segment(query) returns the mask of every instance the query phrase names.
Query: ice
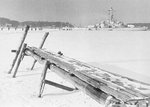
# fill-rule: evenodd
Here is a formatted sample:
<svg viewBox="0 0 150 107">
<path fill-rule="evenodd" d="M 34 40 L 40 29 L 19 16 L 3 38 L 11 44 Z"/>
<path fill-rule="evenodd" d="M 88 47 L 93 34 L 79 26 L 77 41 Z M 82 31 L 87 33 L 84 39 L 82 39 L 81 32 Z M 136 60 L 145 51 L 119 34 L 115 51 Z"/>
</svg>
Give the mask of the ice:
<svg viewBox="0 0 150 107">
<path fill-rule="evenodd" d="M 45 32 L 49 31 L 50 33 L 47 39 L 43 48 L 56 52 L 60 51 L 66 56 L 79 60 L 97 67 L 99 67 L 110 71 L 116 73 L 148 83 L 150 83 L 150 75 L 149 73 L 150 69 L 149 64 L 150 66 L 150 31 L 104 31 L 96 31 L 76 30 L 68 31 L 54 30 L 50 30 L 46 30 L 38 31 L 30 31 L 25 42 L 30 46 L 39 47 L 40 43 Z M 33 59 L 29 57 L 25 57 L 21 64 L 16 78 L 11 78 L 12 75 L 7 74 L 15 54 L 10 52 L 13 49 L 17 49 L 20 41 L 19 41 L 22 36 L 23 31 L 19 30 L 15 31 L 12 28 L 10 31 L 6 30 L 0 31 L 0 50 L 1 48 L 0 57 L 0 104 L 4 106 L 1 107 L 85 107 L 97 107 L 102 106 L 92 99 L 80 91 L 72 93 L 50 86 L 46 85 L 43 95 L 45 95 L 40 100 L 37 96 L 39 90 L 40 76 L 42 69 L 42 65 L 36 64 L 34 71 L 27 70 L 32 66 Z M 52 72 L 49 72 L 47 76 L 48 79 L 56 81 L 59 83 L 68 84 L 66 85 L 73 86 L 66 81 L 62 79 Z"/>
</svg>

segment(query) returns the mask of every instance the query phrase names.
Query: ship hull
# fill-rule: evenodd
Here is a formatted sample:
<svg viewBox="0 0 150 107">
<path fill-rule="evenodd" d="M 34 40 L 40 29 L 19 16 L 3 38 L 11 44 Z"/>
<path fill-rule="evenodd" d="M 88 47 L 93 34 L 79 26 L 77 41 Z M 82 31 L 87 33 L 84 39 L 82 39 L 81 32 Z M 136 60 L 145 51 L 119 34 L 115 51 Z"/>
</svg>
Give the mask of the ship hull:
<svg viewBox="0 0 150 107">
<path fill-rule="evenodd" d="M 136 27 L 134 28 L 100 28 L 94 30 L 102 31 L 147 31 L 147 27 Z M 91 29 L 93 30 L 95 29 Z"/>
<path fill-rule="evenodd" d="M 116 31 L 146 31 L 147 29 L 147 27 L 136 27 L 134 28 L 114 28 L 111 30 Z"/>
</svg>

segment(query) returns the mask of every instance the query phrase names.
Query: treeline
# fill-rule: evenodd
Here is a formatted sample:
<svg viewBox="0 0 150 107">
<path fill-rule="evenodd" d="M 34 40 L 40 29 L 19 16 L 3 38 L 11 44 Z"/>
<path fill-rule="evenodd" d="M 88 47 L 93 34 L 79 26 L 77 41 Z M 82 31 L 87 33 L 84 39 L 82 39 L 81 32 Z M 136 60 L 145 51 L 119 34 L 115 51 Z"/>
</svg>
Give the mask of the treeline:
<svg viewBox="0 0 150 107">
<path fill-rule="evenodd" d="M 32 27 L 47 27 L 56 28 L 67 27 L 65 26 L 70 27 L 75 27 L 73 25 L 68 22 L 55 22 L 41 21 L 27 21 L 21 22 L 13 20 L 11 20 L 7 18 L 1 18 L 0 16 L 0 26 L 3 27 L 24 27 L 26 25 L 30 25 Z"/>
</svg>

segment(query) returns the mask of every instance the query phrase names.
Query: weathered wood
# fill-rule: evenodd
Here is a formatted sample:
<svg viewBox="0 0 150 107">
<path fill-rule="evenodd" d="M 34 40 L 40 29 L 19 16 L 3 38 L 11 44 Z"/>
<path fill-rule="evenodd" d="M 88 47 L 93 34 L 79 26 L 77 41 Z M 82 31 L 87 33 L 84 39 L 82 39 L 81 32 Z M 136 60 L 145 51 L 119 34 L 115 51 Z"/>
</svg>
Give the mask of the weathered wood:
<svg viewBox="0 0 150 107">
<path fill-rule="evenodd" d="M 16 76 L 16 74 L 20 65 L 22 58 L 24 54 L 24 51 L 27 45 L 28 44 L 23 44 L 22 48 L 21 49 L 20 53 L 18 57 L 18 59 L 16 63 L 16 66 L 14 70 L 13 78 L 17 77 Z"/>
<path fill-rule="evenodd" d="M 38 97 L 41 97 L 42 94 L 45 86 L 45 80 L 47 71 L 49 64 L 49 62 L 47 61 L 45 61 L 42 73 L 41 78 L 40 88 Z"/>
<path fill-rule="evenodd" d="M 45 42 L 45 41 L 49 34 L 49 32 L 46 32 L 44 36 L 40 45 L 39 48 L 40 50 L 42 48 Z"/>
<path fill-rule="evenodd" d="M 55 63 L 53 64 L 57 65 L 67 71 L 70 70 L 68 71 L 76 75 L 81 79 L 87 82 L 93 86 L 97 88 L 99 88 L 104 91 L 108 93 L 109 93 L 117 98 L 122 100 L 125 101 L 133 97 L 137 97 L 136 96 L 131 94 L 131 93 L 126 92 L 126 90 L 125 90 L 121 87 L 122 88 L 118 88 L 121 86 L 116 86 L 116 85 L 102 79 L 99 80 L 99 79 L 92 77 L 91 79 L 91 74 L 89 78 L 89 75 L 86 73 L 82 72 L 82 70 L 78 71 L 77 69 L 76 71 L 77 65 L 75 68 L 74 65 L 67 62 L 62 59 L 66 59 L 62 57 L 64 56 L 59 57 L 58 55 L 41 51 L 37 51 L 35 48 L 34 52 L 40 56 L 44 58 L 52 63 Z M 87 71 L 84 69 L 83 71 L 85 70 L 85 72 L 89 72 Z M 84 65 L 81 66 L 85 67 Z M 88 69 L 90 68 L 85 68 Z"/>
<path fill-rule="evenodd" d="M 58 88 L 60 88 L 64 90 L 71 91 L 75 90 L 75 89 L 67 86 L 56 83 L 48 80 L 45 80 L 45 84 L 48 84 Z"/>
<path fill-rule="evenodd" d="M 49 34 L 49 32 L 46 32 L 44 36 L 40 45 L 39 48 L 40 50 L 42 48 L 45 42 L 45 41 Z M 37 61 L 38 60 L 34 60 L 33 64 L 32 65 L 31 69 L 32 71 L 34 67 Z"/>
<path fill-rule="evenodd" d="M 84 91 L 90 96 L 98 102 L 101 103 L 103 103 L 104 105 L 105 101 L 109 95 L 104 92 L 101 90 L 97 88 L 94 88 L 92 85 L 88 84 L 74 75 L 73 75 L 66 71 L 58 67 L 52 65 L 50 68 L 53 72 L 53 70 L 59 75 L 65 79 L 66 79 L 72 83 L 77 87 Z M 40 98 L 42 94 L 44 89 L 45 83 L 50 83 L 46 80 L 45 79 L 47 70 L 47 66 L 48 62 L 46 61 L 44 65 L 44 69 L 42 75 L 41 83 L 40 88 L 39 96 Z M 29 54 L 31 55 L 31 52 L 30 54 L 29 51 L 26 50 L 26 52 L 29 56 Z M 35 55 L 37 56 L 33 58 L 41 59 L 40 58 L 36 58 L 39 56 Z M 42 63 L 44 62 L 40 60 L 37 61 L 40 61 Z"/>
<path fill-rule="evenodd" d="M 16 53 L 18 51 L 16 50 L 11 50 L 12 53 Z"/>
<path fill-rule="evenodd" d="M 41 57 L 37 55 L 33 52 L 32 52 L 27 49 L 26 48 L 25 54 L 32 57 L 40 63 L 40 64 L 44 64 L 45 61 L 46 60 Z"/>
<path fill-rule="evenodd" d="M 84 92 L 92 98 L 96 100 L 98 103 L 105 104 L 105 102 L 109 96 L 110 95 L 106 93 L 99 89 L 94 87 L 80 79 L 74 75 L 73 75 L 68 72 L 67 72 L 64 70 L 60 68 L 55 66 L 51 66 L 51 70 L 58 74 L 59 75 L 63 78 L 67 80 L 77 87 L 78 88 Z M 114 101 L 118 102 L 117 98 L 116 100 L 115 98 Z"/>
<path fill-rule="evenodd" d="M 49 59 L 50 62 L 55 63 L 55 64 L 60 66 L 64 69 L 71 71 L 75 71 L 75 73 L 78 72 L 81 74 L 88 76 L 92 73 L 94 75 L 90 75 L 90 79 L 91 78 L 97 81 L 101 81 L 103 83 L 107 84 L 107 86 L 109 86 L 115 89 L 116 90 L 120 90 L 118 91 L 128 94 L 126 95 L 130 95 L 130 97 L 147 97 L 147 96 L 143 94 L 139 91 L 131 89 L 129 89 L 129 88 L 125 86 L 119 85 L 115 83 L 105 79 L 102 78 L 104 77 L 96 76 L 94 72 L 95 71 L 104 72 L 93 67 L 91 67 L 76 61 L 74 61 L 74 59 L 67 58 L 62 56 L 60 58 L 60 56 L 49 52 L 41 51 L 39 52 L 38 53 L 38 54 L 46 59 Z M 141 84 L 141 82 L 135 80 L 135 83 Z M 149 84 L 146 84 L 142 83 L 143 85 L 150 86 Z M 112 74 L 105 72 L 103 73 L 107 74 L 106 73 L 110 75 Z M 131 80 L 127 78 L 129 82 L 131 82 L 134 80 L 130 81 Z M 120 78 L 122 77 L 118 76 L 116 76 Z M 85 68 L 82 70 L 80 69 Z M 125 78 L 124 76 L 122 79 Z"/>
<path fill-rule="evenodd" d="M 94 87 L 94 89 L 100 90 L 124 102 L 135 98 L 139 99 L 139 98 L 143 99 L 148 97 L 148 98 L 150 97 L 149 94 L 147 94 L 141 93 L 144 91 L 139 89 L 138 90 L 135 88 L 132 89 L 127 86 L 130 82 L 131 86 L 133 82 L 140 85 L 145 89 L 143 90 L 149 90 L 150 86 L 149 84 L 142 84 L 141 82 L 135 81 L 132 80 L 127 78 L 116 75 L 111 74 L 113 73 L 106 72 L 97 68 L 90 66 L 89 65 L 78 61 L 74 59 L 68 58 L 62 55 L 61 56 L 55 53 L 45 51 L 45 50 L 34 48 L 36 47 L 27 47 L 27 53 L 33 53 L 29 55 L 32 56 L 35 58 L 39 57 L 38 59 L 46 60 L 52 64 L 55 65 L 53 66 L 62 70 L 66 73 L 71 76 L 69 79 L 73 77 L 75 77 L 82 81 L 83 82 L 93 87 Z M 126 79 L 127 82 L 128 80 L 128 84 L 126 84 L 123 82 L 121 82 L 121 79 Z M 113 80 L 115 79 L 119 79 L 117 81 L 121 83 L 115 83 L 117 82 Z M 73 79 L 73 83 L 76 83 L 75 79 L 74 81 Z M 66 77 L 67 79 L 67 76 L 63 76 Z M 58 70 L 54 71 L 57 72 L 57 71 Z M 108 78 L 111 77 L 113 78 Z M 34 57 L 35 56 L 37 57 Z"/>
<path fill-rule="evenodd" d="M 26 38 L 29 28 L 28 24 L 25 29 L 25 31 L 22 38 L 20 42 L 20 44 L 17 51 L 14 59 L 13 60 L 10 70 L 8 71 L 9 75 L 11 73 L 14 66 L 17 60 L 19 54 L 22 46 Z"/>
</svg>

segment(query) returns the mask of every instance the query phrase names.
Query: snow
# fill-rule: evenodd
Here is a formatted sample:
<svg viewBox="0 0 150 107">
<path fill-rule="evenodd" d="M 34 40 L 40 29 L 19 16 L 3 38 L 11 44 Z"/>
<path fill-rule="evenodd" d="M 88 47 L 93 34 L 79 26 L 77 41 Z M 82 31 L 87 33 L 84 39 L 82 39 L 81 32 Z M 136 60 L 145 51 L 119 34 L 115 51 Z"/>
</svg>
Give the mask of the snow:
<svg viewBox="0 0 150 107">
<path fill-rule="evenodd" d="M 135 32 L 127 31 L 96 31 L 76 30 L 68 31 L 50 30 L 46 29 L 41 31 L 29 31 L 28 35 L 25 42 L 30 46 L 34 46 L 39 47 L 40 43 L 45 32 L 49 30 L 50 34 L 45 43 L 44 48 L 51 51 L 56 52 L 61 51 L 64 55 L 84 62 L 101 68 L 139 80 L 145 82 L 150 83 L 149 75 L 150 66 L 150 31 L 139 31 Z M 37 63 L 34 70 L 32 71 L 29 70 L 33 62 L 33 59 L 29 57 L 24 57 L 24 60 L 22 61 L 16 78 L 12 78 L 12 74 L 7 74 L 15 54 L 10 52 L 13 49 L 17 49 L 21 38 L 24 31 L 11 29 L 10 31 L 6 30 L 0 31 L 0 50 L 1 48 L 0 57 L 1 60 L 0 63 L 0 107 L 85 107 L 97 107 L 102 106 L 81 91 L 77 91 L 69 92 L 52 86 L 46 85 L 42 98 L 38 98 L 40 79 L 42 68 L 43 66 Z M 55 74 L 54 72 L 48 71 L 47 79 L 72 87 L 75 87 Z"/>
</svg>

